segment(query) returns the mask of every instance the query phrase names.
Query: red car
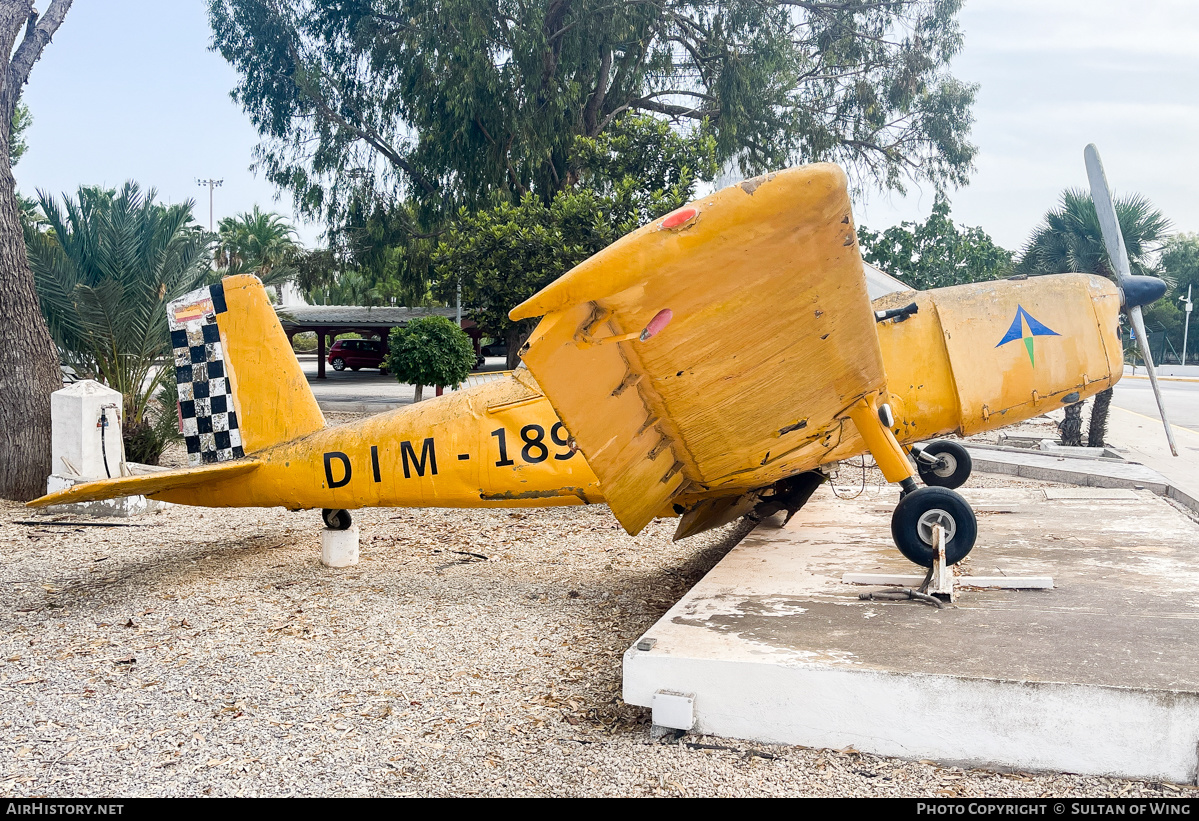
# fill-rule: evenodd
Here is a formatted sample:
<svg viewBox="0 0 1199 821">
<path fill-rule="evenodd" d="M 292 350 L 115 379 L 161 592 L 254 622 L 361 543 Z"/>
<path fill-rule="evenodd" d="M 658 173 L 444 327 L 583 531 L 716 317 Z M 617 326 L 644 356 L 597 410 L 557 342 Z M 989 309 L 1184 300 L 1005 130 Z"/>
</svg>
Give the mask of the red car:
<svg viewBox="0 0 1199 821">
<path fill-rule="evenodd" d="M 379 368 L 382 373 L 386 371 L 383 361 L 386 354 L 386 349 L 382 341 L 356 339 L 336 340 L 328 354 L 327 361 L 337 372 L 348 368 L 356 372 L 362 368 Z"/>
</svg>

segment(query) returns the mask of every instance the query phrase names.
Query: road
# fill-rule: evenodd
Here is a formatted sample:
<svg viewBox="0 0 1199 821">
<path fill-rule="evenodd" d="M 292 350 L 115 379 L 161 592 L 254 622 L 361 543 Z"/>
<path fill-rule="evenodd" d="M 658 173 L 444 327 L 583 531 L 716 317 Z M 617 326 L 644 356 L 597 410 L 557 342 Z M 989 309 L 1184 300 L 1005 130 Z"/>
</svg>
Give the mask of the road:
<svg viewBox="0 0 1199 821">
<path fill-rule="evenodd" d="M 1199 432 L 1199 381 L 1185 381 L 1162 379 L 1159 383 L 1168 415 L 1172 424 Z M 1117 407 L 1160 420 L 1160 415 L 1148 379 L 1126 376 L 1114 388 L 1113 403 Z"/>
<path fill-rule="evenodd" d="M 412 403 L 414 395 L 414 386 L 399 383 L 394 376 L 381 374 L 377 369 L 366 369 L 356 372 L 349 370 L 338 372 L 326 366 L 326 380 L 317 379 L 317 364 L 315 356 L 302 356 L 300 363 L 319 405 L 327 412 L 378 413 Z M 489 358 L 480 372 L 502 371 L 506 361 L 502 358 Z M 423 391 L 426 398 L 433 395 L 435 389 L 427 385 Z"/>
</svg>

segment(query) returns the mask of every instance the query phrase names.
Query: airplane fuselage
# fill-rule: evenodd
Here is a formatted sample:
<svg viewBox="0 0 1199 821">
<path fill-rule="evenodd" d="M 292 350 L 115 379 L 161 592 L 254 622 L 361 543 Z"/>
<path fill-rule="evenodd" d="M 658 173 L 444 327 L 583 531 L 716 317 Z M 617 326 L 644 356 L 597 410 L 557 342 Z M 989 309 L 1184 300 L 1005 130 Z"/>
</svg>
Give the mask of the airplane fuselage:
<svg viewBox="0 0 1199 821">
<path fill-rule="evenodd" d="M 294 508 L 541 506 L 603 502 L 601 485 L 530 374 L 522 369 L 476 386 L 355 423 L 324 429 L 249 455 L 260 463 L 254 471 L 198 486 L 163 491 L 154 497 L 178 503 L 211 506 L 282 506 Z M 917 303 L 917 313 L 876 325 L 887 377 L 886 400 L 894 410 L 896 439 L 906 444 L 949 434 L 968 435 L 1013 424 L 1099 392 L 1119 380 L 1123 366 L 1118 329 L 1119 292 L 1101 277 L 1077 274 L 1016 281 L 1001 280 L 922 292 L 901 292 L 874 301 L 876 310 Z M 798 443 L 753 471 L 680 498 L 682 507 L 700 499 L 763 487 L 785 477 L 868 451 L 856 428 L 843 420 L 834 437 L 827 431 Z M 286 408 L 257 410 L 286 414 Z M 847 408 L 859 397 L 846 397 Z"/>
</svg>

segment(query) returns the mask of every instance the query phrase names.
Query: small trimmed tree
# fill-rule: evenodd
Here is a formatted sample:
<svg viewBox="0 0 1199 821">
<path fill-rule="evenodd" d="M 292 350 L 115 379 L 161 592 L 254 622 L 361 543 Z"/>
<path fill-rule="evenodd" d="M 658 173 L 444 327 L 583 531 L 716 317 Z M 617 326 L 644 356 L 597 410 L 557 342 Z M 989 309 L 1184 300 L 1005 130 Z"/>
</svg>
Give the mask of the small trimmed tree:
<svg viewBox="0 0 1199 821">
<path fill-rule="evenodd" d="M 475 352 L 468 336 L 453 322 L 445 317 L 430 316 L 412 320 L 404 326 L 393 328 L 388 339 L 389 351 L 386 357 L 386 366 L 401 383 L 413 384 L 415 388 L 414 402 L 422 401 L 423 385 L 442 387 L 459 384 L 465 380 L 475 362 Z"/>
</svg>

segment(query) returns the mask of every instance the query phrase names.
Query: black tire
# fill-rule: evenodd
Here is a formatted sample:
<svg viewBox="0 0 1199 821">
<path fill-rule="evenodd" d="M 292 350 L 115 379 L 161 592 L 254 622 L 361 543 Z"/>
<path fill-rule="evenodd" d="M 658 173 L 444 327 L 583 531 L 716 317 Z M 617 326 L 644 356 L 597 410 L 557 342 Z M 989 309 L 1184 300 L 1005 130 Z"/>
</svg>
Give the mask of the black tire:
<svg viewBox="0 0 1199 821">
<path fill-rule="evenodd" d="M 925 465 L 917 458 L 917 466 L 920 477 L 926 486 L 954 489 L 961 487 L 968 479 L 972 471 L 972 460 L 967 449 L 955 441 L 939 440 L 929 444 L 923 449 L 923 453 L 935 457 L 940 461 L 936 466 Z"/>
<path fill-rule="evenodd" d="M 330 364 L 331 364 L 335 371 L 343 371 L 345 368 L 345 360 L 339 357 L 333 359 Z"/>
<path fill-rule="evenodd" d="M 334 530 L 346 530 L 352 525 L 352 518 L 349 512 L 343 509 L 322 509 L 322 518 L 327 528 Z"/>
<path fill-rule="evenodd" d="M 351 370 L 355 372 L 357 372 L 360 370 L 360 366 L 351 366 Z"/>
<path fill-rule="evenodd" d="M 977 535 L 977 523 L 975 515 L 969 504 L 961 495 L 950 489 L 938 487 L 924 487 L 907 494 L 901 498 L 893 513 L 891 527 L 893 539 L 900 552 L 912 562 L 927 568 L 932 566 L 934 556 L 931 528 L 937 521 L 947 529 L 946 564 L 953 565 L 964 559 L 973 548 Z"/>
</svg>

